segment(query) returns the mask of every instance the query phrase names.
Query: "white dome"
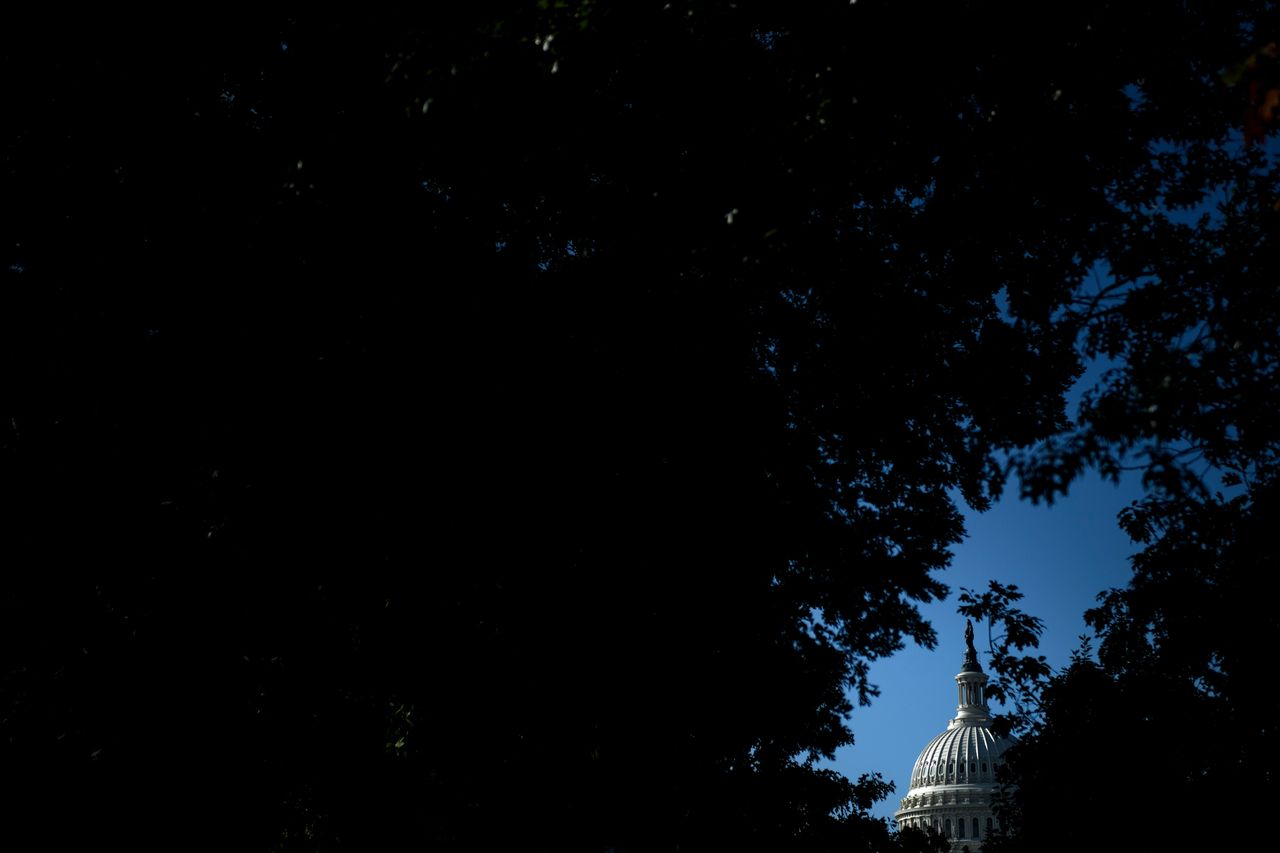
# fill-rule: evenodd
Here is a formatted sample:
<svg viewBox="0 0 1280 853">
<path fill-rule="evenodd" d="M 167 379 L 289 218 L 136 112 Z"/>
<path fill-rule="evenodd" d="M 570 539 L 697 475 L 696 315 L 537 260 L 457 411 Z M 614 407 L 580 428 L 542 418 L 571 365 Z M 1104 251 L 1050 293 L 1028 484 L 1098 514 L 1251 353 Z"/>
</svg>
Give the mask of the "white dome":
<svg viewBox="0 0 1280 853">
<path fill-rule="evenodd" d="M 921 753 L 912 770 L 910 785 L 911 789 L 950 783 L 995 783 L 994 767 L 1010 741 L 993 734 L 986 724 L 954 721 L 950 727 L 932 739 Z"/>
<path fill-rule="evenodd" d="M 951 842 L 952 851 L 968 850 L 975 853 L 981 849 L 983 840 L 998 825 L 991 805 L 997 792 L 996 769 L 1011 741 L 995 735 L 990 729 L 991 717 L 985 698 L 985 686 L 988 680 L 977 661 L 970 627 L 966 632 L 966 652 L 961 672 L 955 676 L 959 701 L 956 716 L 944 731 L 930 740 L 918 757 L 912 771 L 909 789 L 894 817 L 900 828 L 910 827 L 943 834 Z"/>
</svg>

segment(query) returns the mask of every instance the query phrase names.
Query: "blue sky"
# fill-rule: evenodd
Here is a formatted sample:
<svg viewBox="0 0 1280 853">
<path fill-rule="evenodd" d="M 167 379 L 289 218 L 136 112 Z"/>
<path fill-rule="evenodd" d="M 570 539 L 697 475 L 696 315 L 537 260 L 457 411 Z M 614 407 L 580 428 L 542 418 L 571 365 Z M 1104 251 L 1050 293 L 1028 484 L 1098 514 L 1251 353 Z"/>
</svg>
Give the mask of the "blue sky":
<svg viewBox="0 0 1280 853">
<path fill-rule="evenodd" d="M 959 670 L 964 647 L 964 619 L 955 612 L 960 587 L 983 588 L 990 578 L 1018 585 L 1025 594 L 1021 607 L 1046 622 L 1040 651 L 1054 667 L 1064 666 L 1086 628 L 1082 616 L 1101 590 L 1126 584 L 1129 574 L 1128 556 L 1136 549 L 1116 524 L 1116 513 L 1141 494 L 1136 475 L 1116 486 L 1091 473 L 1073 485 L 1069 495 L 1050 506 L 1017 500 L 1015 484 L 989 512 L 967 515 L 968 538 L 956 548 L 952 566 L 939 577 L 952 588 L 949 598 L 921 608 L 938 633 L 938 646 L 933 652 L 913 646 L 871 666 L 871 679 L 883 692 L 870 707 L 856 707 L 850 721 L 857 742 L 839 753 L 834 767 L 852 779 L 865 772 L 878 771 L 897 784 L 897 791 L 873 810 L 879 816 L 891 817 L 906 789 L 911 768 L 921 748 L 954 717 L 956 702 L 954 676 Z M 986 634 L 975 625 L 976 640 L 983 640 Z"/>
</svg>

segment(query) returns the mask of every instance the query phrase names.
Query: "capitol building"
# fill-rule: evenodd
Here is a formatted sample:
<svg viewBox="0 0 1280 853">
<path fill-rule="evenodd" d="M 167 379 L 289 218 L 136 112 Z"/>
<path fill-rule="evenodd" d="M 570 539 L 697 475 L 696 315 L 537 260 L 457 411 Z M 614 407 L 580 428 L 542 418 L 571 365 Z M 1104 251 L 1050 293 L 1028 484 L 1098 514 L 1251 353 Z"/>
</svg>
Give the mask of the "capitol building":
<svg viewBox="0 0 1280 853">
<path fill-rule="evenodd" d="M 982 842 L 998 824 L 993 809 L 993 800 L 998 788 L 994 772 L 1010 740 L 995 736 L 990 728 L 991 718 L 985 695 L 986 676 L 977 660 L 970 623 L 966 629 L 966 651 L 961 670 L 955 677 L 959 702 L 956 715 L 944 731 L 929 741 L 920 754 L 912 770 L 909 789 L 895 815 L 898 828 L 909 827 L 940 833 L 951 841 L 952 853 L 960 853 L 966 848 L 972 853 L 981 850 Z"/>
</svg>

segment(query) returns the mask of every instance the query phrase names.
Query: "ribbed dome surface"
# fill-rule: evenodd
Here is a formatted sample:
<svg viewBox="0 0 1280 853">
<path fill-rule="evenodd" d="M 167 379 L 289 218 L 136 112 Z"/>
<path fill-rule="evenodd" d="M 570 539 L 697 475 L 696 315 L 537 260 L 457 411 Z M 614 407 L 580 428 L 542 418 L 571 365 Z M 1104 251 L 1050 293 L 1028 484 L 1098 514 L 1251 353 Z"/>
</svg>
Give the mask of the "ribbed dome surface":
<svg viewBox="0 0 1280 853">
<path fill-rule="evenodd" d="M 958 722 L 931 740 L 922 751 L 913 768 L 910 784 L 912 789 L 933 785 L 995 782 L 994 767 L 1009 744 L 1007 739 L 997 738 L 985 724 Z"/>
</svg>

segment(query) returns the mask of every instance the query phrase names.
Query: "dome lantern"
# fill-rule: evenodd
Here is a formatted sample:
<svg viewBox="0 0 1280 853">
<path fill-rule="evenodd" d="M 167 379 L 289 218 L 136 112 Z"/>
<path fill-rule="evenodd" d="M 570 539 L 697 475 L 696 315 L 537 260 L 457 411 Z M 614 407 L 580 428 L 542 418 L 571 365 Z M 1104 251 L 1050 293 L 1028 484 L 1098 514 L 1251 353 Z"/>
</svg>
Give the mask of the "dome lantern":
<svg viewBox="0 0 1280 853">
<path fill-rule="evenodd" d="M 966 650 L 961 670 L 955 677 L 958 689 L 957 720 L 990 721 L 990 713 L 985 696 L 985 687 L 989 677 L 982 671 L 973 642 L 973 630 L 971 621 L 966 620 Z"/>
</svg>

